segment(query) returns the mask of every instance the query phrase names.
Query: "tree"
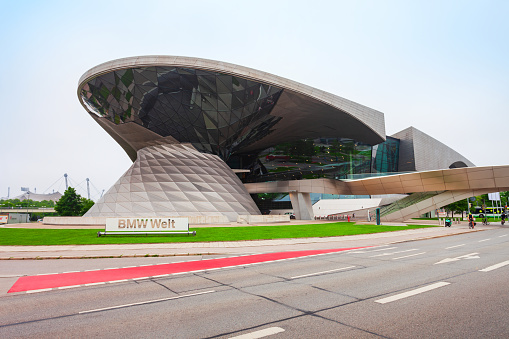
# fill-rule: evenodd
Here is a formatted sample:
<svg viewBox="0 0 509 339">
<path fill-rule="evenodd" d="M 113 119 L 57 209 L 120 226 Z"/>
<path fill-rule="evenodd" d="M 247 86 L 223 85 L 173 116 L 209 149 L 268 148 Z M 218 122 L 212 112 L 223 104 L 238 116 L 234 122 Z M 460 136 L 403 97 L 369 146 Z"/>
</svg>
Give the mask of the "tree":
<svg viewBox="0 0 509 339">
<path fill-rule="evenodd" d="M 55 205 L 55 211 L 61 216 L 81 216 L 83 207 L 82 197 L 76 193 L 75 188 L 69 187 L 64 193 L 64 194 Z"/>
<path fill-rule="evenodd" d="M 82 204 L 81 215 L 83 215 L 94 205 L 94 201 L 90 199 L 84 198 L 84 196 L 81 200 Z"/>
<path fill-rule="evenodd" d="M 445 208 L 447 212 L 457 213 L 461 213 L 463 219 L 463 212 L 466 211 L 467 211 L 468 207 L 466 199 L 462 199 L 460 200 L 455 202 L 448 205 L 443 208 Z"/>
</svg>

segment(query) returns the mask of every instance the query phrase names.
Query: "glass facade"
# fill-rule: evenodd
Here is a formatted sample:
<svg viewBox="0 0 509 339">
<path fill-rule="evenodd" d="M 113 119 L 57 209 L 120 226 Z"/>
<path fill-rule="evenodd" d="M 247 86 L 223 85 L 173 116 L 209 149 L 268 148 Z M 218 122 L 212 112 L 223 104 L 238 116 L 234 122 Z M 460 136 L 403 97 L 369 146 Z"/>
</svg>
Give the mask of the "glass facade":
<svg viewBox="0 0 509 339">
<path fill-rule="evenodd" d="M 249 173 L 239 174 L 243 182 L 256 182 L 321 178 L 344 179 L 361 174 L 398 172 L 399 140 L 389 137 L 383 143 L 373 146 L 345 138 L 330 137 L 305 139 L 282 143 L 264 150 L 242 153 L 243 149 L 270 134 L 276 124 L 284 118 L 271 114 L 284 89 L 235 76 L 209 71 L 178 67 L 152 66 L 118 70 L 96 76 L 83 85 L 80 93 L 82 100 L 91 111 L 115 124 L 136 123 L 163 137 L 174 137 L 177 141 L 191 143 L 198 151 L 218 155 L 233 169 L 249 169 Z"/>
<path fill-rule="evenodd" d="M 292 180 L 322 178 L 343 179 L 352 173 L 371 173 L 371 157 L 372 151 L 370 145 L 357 142 L 351 139 L 341 138 L 319 138 L 315 139 L 302 139 L 295 142 L 280 144 L 260 152 L 257 156 L 256 171 L 251 171 L 250 175 L 245 175 L 244 182 L 258 182 L 280 180 Z"/>
<path fill-rule="evenodd" d="M 373 160 L 372 173 L 379 173 L 398 172 L 399 150 L 400 140 L 398 139 L 387 136 L 386 141 L 377 145 L 373 146 Z"/>
<path fill-rule="evenodd" d="M 83 87 L 80 94 L 84 102 L 90 110 L 116 124 L 132 122 L 141 125 L 163 137 L 172 136 L 180 142 L 189 142 L 201 152 L 215 154 L 226 160 L 237 150 L 258 140 L 268 134 L 281 117 L 271 116 L 270 113 L 282 92 L 280 88 L 229 75 L 195 69 L 153 66 L 119 70 L 100 75 L 88 81 Z"/>
</svg>

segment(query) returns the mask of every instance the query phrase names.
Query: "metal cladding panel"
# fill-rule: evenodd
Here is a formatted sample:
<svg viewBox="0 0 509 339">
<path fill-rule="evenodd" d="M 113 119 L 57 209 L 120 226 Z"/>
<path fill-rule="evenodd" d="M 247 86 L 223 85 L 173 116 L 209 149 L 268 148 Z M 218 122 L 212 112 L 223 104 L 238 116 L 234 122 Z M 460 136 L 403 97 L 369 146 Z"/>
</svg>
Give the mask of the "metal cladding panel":
<svg viewBox="0 0 509 339">
<path fill-rule="evenodd" d="M 191 145 L 164 145 L 150 146 L 139 150 L 137 159 L 131 167 L 99 201 L 86 213 L 84 217 L 121 217 L 192 216 L 226 216 L 231 221 L 235 221 L 238 215 L 256 215 L 260 212 L 241 181 L 225 163 L 218 156 L 207 154 L 203 156 Z M 197 174 L 191 169 L 210 168 L 209 174 Z M 139 178 L 133 180 L 134 173 L 140 173 Z M 211 190 L 222 194 L 211 194 Z M 152 175 L 155 170 L 160 174 Z"/>
<path fill-rule="evenodd" d="M 444 144 L 412 126 L 393 135 L 394 138 L 400 139 L 400 148 L 399 171 L 424 171 L 462 167 L 472 167 L 476 165 L 457 152 Z"/>
</svg>

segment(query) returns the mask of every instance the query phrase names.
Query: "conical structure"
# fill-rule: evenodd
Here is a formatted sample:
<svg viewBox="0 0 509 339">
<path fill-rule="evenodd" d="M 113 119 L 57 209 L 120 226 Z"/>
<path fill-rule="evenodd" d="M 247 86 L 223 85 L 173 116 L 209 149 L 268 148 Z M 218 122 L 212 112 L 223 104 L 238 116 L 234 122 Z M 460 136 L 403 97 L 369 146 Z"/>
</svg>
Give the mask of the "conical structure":
<svg viewBox="0 0 509 339">
<path fill-rule="evenodd" d="M 138 151 L 137 159 L 129 169 L 97 203 L 86 213 L 84 217 L 119 217 L 144 216 L 150 217 L 159 216 L 226 216 L 231 221 L 235 221 L 238 215 L 261 214 L 240 180 L 234 173 L 218 156 L 199 152 L 192 146 L 188 144 L 175 144 L 146 147 Z"/>
</svg>

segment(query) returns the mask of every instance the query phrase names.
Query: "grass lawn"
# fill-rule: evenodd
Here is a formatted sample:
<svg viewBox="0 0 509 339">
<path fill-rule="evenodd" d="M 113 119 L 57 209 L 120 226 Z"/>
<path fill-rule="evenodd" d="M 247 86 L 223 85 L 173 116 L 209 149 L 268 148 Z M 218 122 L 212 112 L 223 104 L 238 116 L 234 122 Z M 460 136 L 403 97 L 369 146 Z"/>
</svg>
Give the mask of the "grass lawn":
<svg viewBox="0 0 509 339">
<path fill-rule="evenodd" d="M 198 232 L 196 236 L 189 235 L 123 235 L 113 235 L 97 237 L 97 230 L 91 229 L 38 229 L 4 228 L 0 229 L 0 245 L 4 246 L 9 245 L 70 245 L 93 244 L 113 244 L 195 242 L 230 241 L 293 238 L 340 236 L 350 235 L 376 233 L 419 228 L 434 227 L 438 226 L 430 225 L 395 226 L 358 225 L 345 222 L 305 225 L 264 226 L 192 228 L 189 230 Z"/>
</svg>

